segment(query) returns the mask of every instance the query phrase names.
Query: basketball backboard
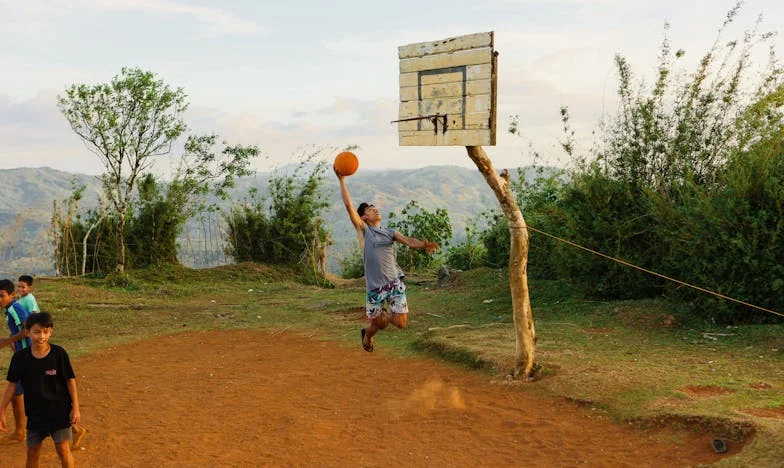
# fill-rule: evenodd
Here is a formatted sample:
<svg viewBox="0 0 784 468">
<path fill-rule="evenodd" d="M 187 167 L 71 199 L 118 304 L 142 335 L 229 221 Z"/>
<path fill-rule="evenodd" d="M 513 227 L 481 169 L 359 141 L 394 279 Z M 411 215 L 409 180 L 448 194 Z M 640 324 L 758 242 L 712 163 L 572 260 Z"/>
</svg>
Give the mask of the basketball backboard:
<svg viewBox="0 0 784 468">
<path fill-rule="evenodd" d="M 398 48 L 400 62 L 400 98 L 398 124 L 399 145 L 404 146 L 470 146 L 495 145 L 496 127 L 497 54 L 493 49 L 493 32 L 485 32 L 439 40 L 405 45 Z"/>
</svg>

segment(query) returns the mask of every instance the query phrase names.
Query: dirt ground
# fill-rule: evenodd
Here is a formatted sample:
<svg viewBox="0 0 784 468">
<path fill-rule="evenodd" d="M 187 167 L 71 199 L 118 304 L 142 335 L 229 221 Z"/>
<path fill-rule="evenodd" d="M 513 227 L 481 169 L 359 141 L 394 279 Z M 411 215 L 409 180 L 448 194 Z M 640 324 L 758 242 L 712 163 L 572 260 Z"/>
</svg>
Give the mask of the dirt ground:
<svg viewBox="0 0 784 468">
<path fill-rule="evenodd" d="M 648 433 L 610 421 L 588 408 L 539 395 L 536 383 L 512 385 L 431 360 L 400 360 L 387 355 L 381 345 L 372 355 L 360 350 L 358 333 L 355 349 L 342 348 L 336 344 L 293 334 L 264 331 L 237 331 L 182 334 L 115 347 L 74 361 L 82 406 L 83 423 L 89 430 L 81 450 L 75 450 L 76 466 L 107 467 L 150 466 L 410 466 L 431 465 L 454 466 L 691 466 L 720 460 L 710 447 L 711 435 L 668 432 Z M 23 466 L 24 444 L 6 441 L 0 447 L 0 466 Z M 58 466 L 51 440 L 46 440 L 42 466 Z M 731 445 L 727 457 L 740 449 Z"/>
</svg>

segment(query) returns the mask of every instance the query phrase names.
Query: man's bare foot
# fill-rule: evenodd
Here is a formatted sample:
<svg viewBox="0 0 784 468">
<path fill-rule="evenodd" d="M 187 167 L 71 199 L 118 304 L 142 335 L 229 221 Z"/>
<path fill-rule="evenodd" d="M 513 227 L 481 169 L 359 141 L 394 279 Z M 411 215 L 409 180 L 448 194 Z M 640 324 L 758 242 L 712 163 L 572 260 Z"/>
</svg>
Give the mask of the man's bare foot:
<svg viewBox="0 0 784 468">
<path fill-rule="evenodd" d="M 374 349 L 373 343 L 371 338 L 368 340 L 366 340 L 366 329 L 362 327 L 361 332 L 361 341 L 363 349 L 368 352 L 372 352 Z"/>
<path fill-rule="evenodd" d="M 72 448 L 78 448 L 87 432 L 86 428 L 85 428 L 75 423 L 72 427 L 72 436 L 73 434 L 72 443 Z"/>
</svg>

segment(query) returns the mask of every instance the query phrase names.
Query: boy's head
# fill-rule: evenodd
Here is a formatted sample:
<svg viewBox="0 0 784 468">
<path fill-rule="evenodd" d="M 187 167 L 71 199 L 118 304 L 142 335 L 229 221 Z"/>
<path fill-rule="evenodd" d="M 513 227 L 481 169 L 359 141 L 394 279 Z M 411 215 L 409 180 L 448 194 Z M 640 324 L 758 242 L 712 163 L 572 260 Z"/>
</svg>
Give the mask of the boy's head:
<svg viewBox="0 0 784 468">
<path fill-rule="evenodd" d="M 45 312 L 31 314 L 25 321 L 24 326 L 28 335 L 34 343 L 42 344 L 48 342 L 48 341 L 53 329 L 53 321 L 51 315 Z"/>
<path fill-rule="evenodd" d="M 0 307 L 5 308 L 9 306 L 14 299 L 14 285 L 12 281 L 8 279 L 2 279 L 0 282 Z"/>
<path fill-rule="evenodd" d="M 51 314 L 44 312 L 35 313 L 28 316 L 24 323 L 25 329 L 29 330 L 33 328 L 33 326 L 38 325 L 42 328 L 53 328 L 53 320 Z"/>
<path fill-rule="evenodd" d="M 365 202 L 362 202 L 357 209 L 357 212 L 362 220 L 368 223 L 372 223 L 376 221 L 381 221 L 381 216 L 380 212 L 373 204 L 369 204 Z"/>
<path fill-rule="evenodd" d="M 19 277 L 17 284 L 17 291 L 21 297 L 27 296 L 32 290 L 33 282 L 33 277 L 29 275 L 23 275 Z"/>
</svg>

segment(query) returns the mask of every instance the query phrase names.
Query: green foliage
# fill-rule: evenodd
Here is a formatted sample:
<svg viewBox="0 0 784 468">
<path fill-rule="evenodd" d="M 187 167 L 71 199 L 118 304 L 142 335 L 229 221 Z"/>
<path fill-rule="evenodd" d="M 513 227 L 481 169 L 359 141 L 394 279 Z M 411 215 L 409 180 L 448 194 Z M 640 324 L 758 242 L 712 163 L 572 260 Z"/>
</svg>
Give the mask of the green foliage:
<svg viewBox="0 0 784 468">
<path fill-rule="evenodd" d="M 481 233 L 477 225 L 477 221 L 475 220 L 468 223 L 465 229 L 465 238 L 456 244 L 448 247 L 446 262 L 452 269 L 467 270 L 477 268 L 486 264 L 487 251 L 481 241 L 480 237 Z"/>
<path fill-rule="evenodd" d="M 225 141 L 223 150 L 219 152 L 215 150 L 217 135 L 189 136 L 185 144 L 185 150 L 173 179 L 165 188 L 165 194 L 152 174 L 144 175 L 138 186 L 139 201 L 127 236 L 134 267 L 156 266 L 177 263 L 177 238 L 188 219 L 201 211 L 214 209 L 214 205 L 207 206 L 207 196 L 211 193 L 220 198 L 226 198 L 228 188 L 233 187 L 236 177 L 248 175 L 250 158 L 258 156 L 260 150 L 255 146 L 229 146 Z"/>
<path fill-rule="evenodd" d="M 124 290 L 134 291 L 138 289 L 138 287 L 130 277 L 126 273 L 113 271 L 107 275 L 104 279 L 104 283 L 107 287 L 111 288 L 126 289 Z"/>
<path fill-rule="evenodd" d="M 528 226 L 555 236 L 563 237 L 567 234 L 564 229 L 564 217 L 562 207 L 564 203 L 564 191 L 568 188 L 564 171 L 557 171 L 549 175 L 545 176 L 539 166 L 536 170 L 536 176 L 533 181 L 528 181 L 521 173 L 512 184 L 512 188 Z M 551 238 L 529 229 L 528 273 L 530 277 L 544 279 L 557 279 L 563 272 L 563 265 L 560 257 L 564 254 L 560 249 L 572 249 Z M 505 258 L 508 262 L 508 247 Z M 504 227 L 508 229 L 508 225 L 504 222 Z M 507 231 L 506 238 L 510 236 Z"/>
<path fill-rule="evenodd" d="M 781 142 L 784 135 L 784 71 L 777 63 L 771 46 L 767 67 L 754 67 L 752 61 L 760 44 L 771 43 L 772 34 L 759 32 L 759 22 L 739 40 L 726 41 L 720 37 L 738 15 L 740 4 L 731 9 L 712 48 L 704 54 L 692 74 L 675 67 L 685 54 L 682 50 L 673 51 L 665 30 L 656 77 L 651 87 L 634 77 L 630 63 L 620 55 L 614 58 L 618 75 L 619 111 L 601 123 L 595 145 L 586 155 L 576 146 L 567 108 L 560 109 L 565 137 L 560 146 L 573 161 L 573 172 L 567 177 L 536 181 L 535 185 L 516 184 L 517 199 L 529 225 L 623 261 L 768 308 L 781 309 L 782 271 L 782 152 Z M 589 295 L 604 298 L 641 298 L 668 292 L 689 302 L 694 310 L 715 321 L 728 322 L 779 320 L 775 317 L 664 281 L 603 257 L 592 255 L 562 243 L 545 240 L 533 232 L 529 260 L 531 273 L 537 275 L 541 264 L 543 276 L 567 278 Z M 497 216 L 483 235 L 490 263 L 498 264 L 509 257 L 502 249 L 509 242 L 503 217 Z"/>
<path fill-rule="evenodd" d="M 361 278 L 364 274 L 364 264 L 361 252 L 357 249 L 354 249 L 350 255 L 344 258 L 341 262 L 341 277 L 350 279 Z"/>
<path fill-rule="evenodd" d="M 692 184 L 681 190 L 682 202 L 669 211 L 662 228 L 671 231 L 669 254 L 663 259 L 664 267 L 682 280 L 699 285 L 703 285 L 717 292 L 773 310 L 784 311 L 784 190 L 784 143 L 780 140 L 767 140 L 732 158 L 719 176 L 717 188 L 711 190 Z M 688 288 L 670 287 L 670 293 L 691 304 L 696 311 L 710 320 L 722 323 L 756 323 L 780 321 L 776 316 L 710 296 L 706 296 Z"/>
<path fill-rule="evenodd" d="M 64 95 L 58 97 L 58 107 L 82 142 L 101 159 L 106 171 L 102 176 L 104 192 L 109 205 L 119 221 L 117 225 L 118 251 L 118 270 L 122 271 L 125 266 L 125 221 L 137 180 L 149 167 L 154 157 L 169 153 L 172 145 L 187 129 L 182 115 L 188 106 L 183 89 L 172 89 L 152 73 L 136 68 L 123 68 L 120 74 L 107 83 L 93 85 L 79 84 L 67 88 Z"/>
<path fill-rule="evenodd" d="M 511 239 L 510 235 L 508 222 L 505 216 L 498 209 L 484 214 L 488 220 L 488 228 L 481 233 L 481 241 L 485 250 L 485 260 L 487 265 L 496 268 L 502 268 L 507 267 L 509 263 Z"/>
<path fill-rule="evenodd" d="M 582 246 L 645 268 L 655 269 L 663 254 L 665 247 L 655 228 L 657 218 L 645 193 L 637 187 L 624 181 L 608 177 L 600 171 L 596 170 L 576 176 L 563 191 L 555 214 L 564 222 L 561 229 L 564 238 Z M 577 281 L 588 295 L 605 298 L 640 298 L 653 296 L 661 292 L 661 281 L 618 263 L 570 247 L 559 250 L 560 269 L 562 274 Z"/>
<path fill-rule="evenodd" d="M 225 196 L 227 188 L 232 186 L 236 176 L 248 174 L 249 158 L 258 155 L 257 147 L 228 146 L 217 156 L 211 148 L 215 145 L 216 135 L 205 137 L 189 137 L 183 156 L 174 178 L 169 184 L 163 184 L 151 174 L 145 174 L 139 181 L 136 193 L 138 197 L 128 207 L 124 232 L 124 243 L 128 249 L 125 263 L 136 268 L 177 263 L 177 239 L 188 219 L 200 211 L 211 208 L 206 205 L 206 197 L 211 193 Z M 118 216 L 111 214 L 107 215 L 101 208 L 87 213 L 86 219 L 82 220 L 77 207 L 85 189 L 83 185 L 75 188 L 71 197 L 66 202 L 68 221 L 61 222 L 60 231 L 60 270 L 67 274 L 81 272 L 81 261 L 85 259 L 85 273 L 106 273 L 119 261 L 117 252 L 110 249 L 118 249 Z M 82 247 L 84 237 L 88 235 L 86 256 Z"/>
<path fill-rule="evenodd" d="M 224 217 L 228 225 L 228 240 L 227 253 L 233 256 L 236 261 L 252 261 L 275 264 L 297 264 L 303 262 L 303 254 L 306 254 L 313 243 L 327 241 L 328 234 L 321 221 L 321 213 L 328 205 L 323 194 L 324 175 L 327 165 L 323 161 L 311 165 L 317 154 L 313 154 L 298 165 L 292 174 L 277 173 L 272 176 L 269 185 L 269 198 L 259 197 L 255 190 L 250 193 L 250 199 L 245 205 L 232 208 Z"/>
<path fill-rule="evenodd" d="M 397 230 L 404 236 L 436 242 L 443 248 L 447 246 L 452 236 L 451 223 L 446 209 L 439 208 L 432 212 L 420 207 L 413 199 L 402 209 L 399 216 L 392 212 L 388 215 L 388 227 Z M 397 251 L 397 260 L 400 266 L 405 269 L 426 269 L 435 265 L 438 260 L 437 256 L 428 254 L 422 249 L 413 249 L 406 246 L 400 246 Z"/>
<path fill-rule="evenodd" d="M 57 232 L 55 238 L 55 257 L 56 269 L 60 274 L 68 276 L 79 275 L 83 273 L 105 273 L 114 269 L 118 262 L 117 217 L 104 213 L 100 208 L 87 211 L 83 216 L 80 210 L 79 203 L 84 196 L 85 186 L 74 181 L 71 196 L 62 203 L 65 208 L 65 213 L 59 212 L 55 213 L 54 222 Z"/>
<path fill-rule="evenodd" d="M 186 219 L 205 209 L 215 209 L 215 205 L 207 206 L 205 198 L 210 193 L 223 200 L 227 199 L 229 189 L 233 188 L 238 177 L 246 176 L 252 173 L 249 168 L 250 160 L 259 156 L 260 152 L 258 146 L 229 145 L 224 140 L 222 149 L 218 152 L 216 148 L 218 136 L 214 134 L 208 135 L 191 135 L 187 138 L 177 171 L 170 188 L 169 198 Z"/>
<path fill-rule="evenodd" d="M 161 193 L 160 186 L 152 174 L 147 174 L 140 182 L 138 188 L 139 196 L 135 216 L 131 219 L 127 232 L 127 243 L 133 266 L 137 267 L 156 266 L 168 263 L 177 263 L 177 247 L 176 240 L 185 218 L 177 203 L 172 201 L 168 196 L 177 191 L 170 186 L 166 194 Z"/>
</svg>

